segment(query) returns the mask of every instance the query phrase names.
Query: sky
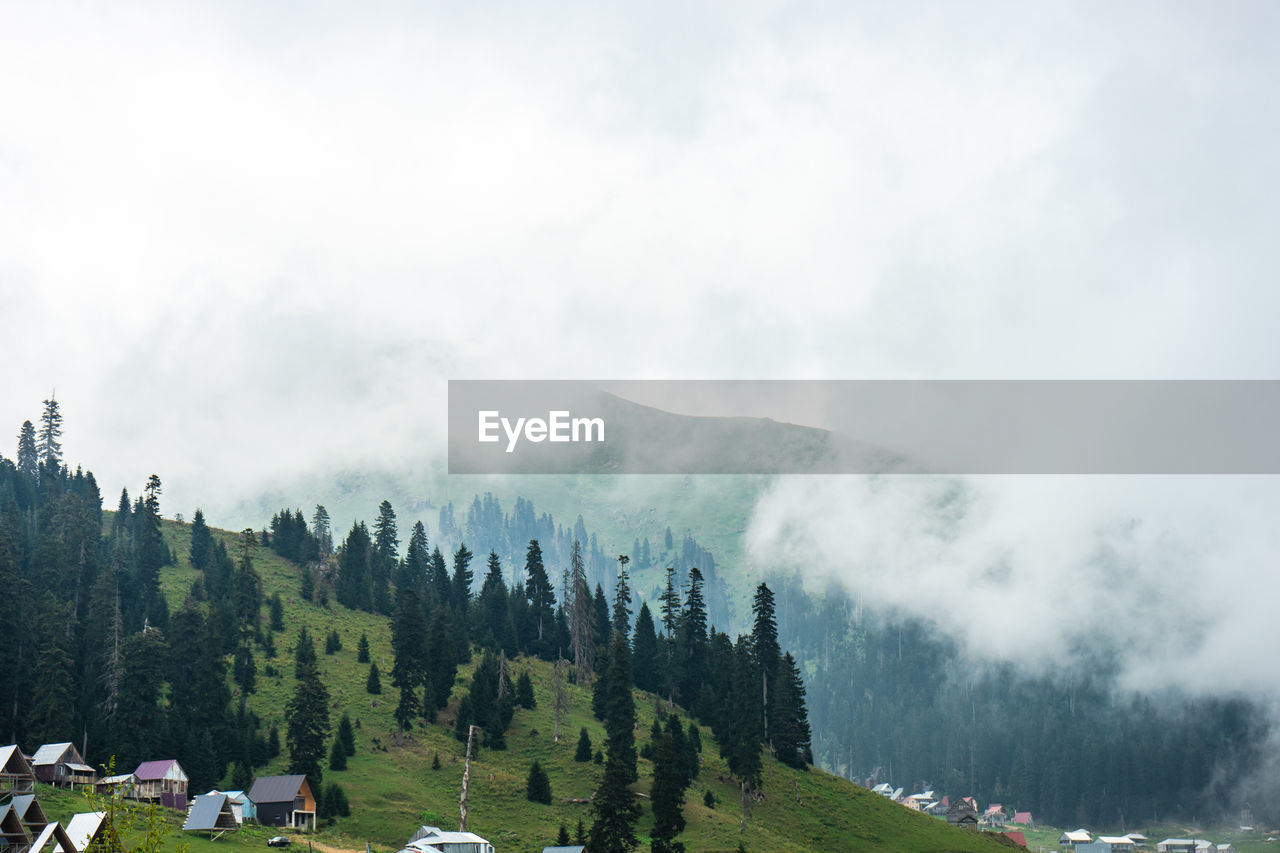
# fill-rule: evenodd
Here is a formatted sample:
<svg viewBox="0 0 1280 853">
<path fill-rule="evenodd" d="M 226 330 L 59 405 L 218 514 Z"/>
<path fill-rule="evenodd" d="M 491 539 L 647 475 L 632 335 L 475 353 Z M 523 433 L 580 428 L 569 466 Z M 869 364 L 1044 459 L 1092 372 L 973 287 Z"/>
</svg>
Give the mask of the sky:
<svg viewBox="0 0 1280 853">
<path fill-rule="evenodd" d="M 0 6 L 0 416 L 13 437 L 55 391 L 66 420 L 66 456 L 94 468 L 107 499 L 159 472 L 171 507 L 241 497 L 306 471 L 437 458 L 443 453 L 447 378 L 1256 378 L 1278 378 L 1277 193 L 1280 58 L 1273 49 L 1280 8 L 1270 3 L 544 3 L 11 3 Z M 1129 572 L 1158 586 L 1128 585 L 1122 602 L 1173 602 L 1188 587 L 1207 608 L 1245 602 L 1244 626 L 1202 642 L 1221 661 L 1277 634 L 1263 617 L 1277 602 L 1268 522 L 1280 491 L 1269 478 L 1237 481 L 972 482 L 973 505 L 987 514 L 942 545 L 910 527 L 939 483 L 838 481 L 822 493 L 836 513 L 817 515 L 806 541 L 818 573 L 837 576 L 856 592 L 905 606 L 904 588 L 884 579 L 908 562 L 931 578 L 958 564 L 983 584 L 996 553 L 1012 555 L 1010 603 L 1059 591 L 1124 517 L 1141 521 Z M 782 482 L 759 508 L 751 542 L 762 556 L 809 516 L 814 491 Z M 1058 642 L 974 635 L 940 620 L 986 653 L 1039 659 Z M 855 572 L 835 555 L 855 512 L 898 541 L 867 539 Z M 1102 590 L 1083 595 L 1091 626 L 1113 626 Z M 1118 635 L 1139 650 L 1152 637 Z"/>
</svg>

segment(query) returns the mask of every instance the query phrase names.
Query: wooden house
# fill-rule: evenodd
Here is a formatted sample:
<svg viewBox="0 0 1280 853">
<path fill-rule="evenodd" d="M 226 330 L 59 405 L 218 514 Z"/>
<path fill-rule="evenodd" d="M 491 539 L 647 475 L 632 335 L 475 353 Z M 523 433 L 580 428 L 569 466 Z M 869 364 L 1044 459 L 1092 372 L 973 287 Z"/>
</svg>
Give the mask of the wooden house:
<svg viewBox="0 0 1280 853">
<path fill-rule="evenodd" d="M 19 747 L 15 744 L 0 747 L 0 796 L 24 794 L 33 792 L 36 779 L 33 769 Z"/>
<path fill-rule="evenodd" d="M 96 774 L 92 767 L 88 766 L 71 742 L 42 745 L 32 757 L 31 763 L 35 776 L 38 781 L 57 786 L 73 788 L 77 785 L 93 785 L 96 781 Z"/>
<path fill-rule="evenodd" d="M 315 830 L 316 820 L 316 800 L 304 774 L 283 776 L 263 777 L 256 779 L 247 796 L 253 803 L 259 824 L 269 826 L 285 826 L 294 828 Z"/>
<path fill-rule="evenodd" d="M 966 797 L 957 800 L 947 809 L 947 822 L 951 825 L 974 829 L 978 827 L 979 820 L 976 807 L 971 797 Z"/>
<path fill-rule="evenodd" d="M 133 774 L 136 779 L 135 795 L 138 799 L 161 803 L 165 807 L 183 810 L 187 808 L 187 801 L 189 780 L 187 775 L 175 759 L 142 762 Z"/>
<path fill-rule="evenodd" d="M 473 833 L 462 831 L 455 832 L 442 830 L 438 827 L 424 825 L 418 829 L 400 853 L 494 853 L 494 847 L 485 839 Z"/>
</svg>

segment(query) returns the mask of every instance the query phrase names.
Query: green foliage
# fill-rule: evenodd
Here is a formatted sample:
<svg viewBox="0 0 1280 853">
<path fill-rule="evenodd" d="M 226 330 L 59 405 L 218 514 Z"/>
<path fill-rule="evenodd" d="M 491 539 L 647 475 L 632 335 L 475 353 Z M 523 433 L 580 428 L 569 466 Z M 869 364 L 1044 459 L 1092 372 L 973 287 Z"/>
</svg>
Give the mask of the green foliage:
<svg viewBox="0 0 1280 853">
<path fill-rule="evenodd" d="M 580 733 L 574 758 L 578 762 L 588 762 L 592 760 L 592 743 L 587 728 L 583 727 Z"/>
<path fill-rule="evenodd" d="M 522 671 L 517 680 L 515 697 L 516 704 L 525 709 L 530 710 L 538 707 L 534 694 L 532 682 L 527 671 Z"/>
<path fill-rule="evenodd" d="M 376 661 L 370 665 L 365 687 L 367 693 L 375 695 L 381 694 L 382 690 L 379 670 Z"/>
<path fill-rule="evenodd" d="M 308 653 L 303 647 L 312 645 L 304 627 L 300 632 L 298 646 L 298 681 L 293 695 L 285 709 L 287 724 L 286 742 L 290 756 L 290 773 L 306 774 L 311 782 L 313 790 L 317 789 L 322 779 L 321 761 L 330 731 L 329 706 L 329 694 L 321 681 L 315 663 L 314 647 Z"/>
<path fill-rule="evenodd" d="M 539 763 L 536 759 L 530 767 L 526 783 L 526 798 L 530 801 L 549 805 L 552 800 L 552 794 L 549 779 Z"/>
<path fill-rule="evenodd" d="M 354 756 L 356 753 L 354 730 L 348 713 L 344 711 L 341 716 L 337 731 L 337 741 L 342 744 L 342 748 L 347 756 Z"/>
<path fill-rule="evenodd" d="M 707 789 L 704 794 L 703 802 L 707 809 L 714 809 L 715 805 L 717 801 L 712 789 Z"/>
<path fill-rule="evenodd" d="M 342 771 L 347 769 L 347 760 L 348 754 L 340 738 L 335 738 L 331 749 L 329 755 L 328 769 L 335 771 Z"/>
<path fill-rule="evenodd" d="M 369 663 L 371 659 L 368 639 L 367 634 L 362 633 L 359 640 L 357 648 L 357 662 L 362 663 Z"/>
<path fill-rule="evenodd" d="M 628 787 L 637 780 L 634 729 L 636 720 L 631 681 L 631 668 L 627 641 L 620 632 L 615 632 L 610 647 L 608 676 L 610 687 L 606 711 L 606 724 L 608 757 L 605 762 L 604 777 L 592 803 L 593 822 L 590 831 L 589 846 L 594 853 L 628 853 L 638 845 L 635 829 L 641 810 L 634 792 Z"/>
<path fill-rule="evenodd" d="M 333 630 L 327 635 L 325 645 L 325 653 L 329 655 L 334 654 L 342 649 L 341 639 L 336 630 Z"/>
</svg>

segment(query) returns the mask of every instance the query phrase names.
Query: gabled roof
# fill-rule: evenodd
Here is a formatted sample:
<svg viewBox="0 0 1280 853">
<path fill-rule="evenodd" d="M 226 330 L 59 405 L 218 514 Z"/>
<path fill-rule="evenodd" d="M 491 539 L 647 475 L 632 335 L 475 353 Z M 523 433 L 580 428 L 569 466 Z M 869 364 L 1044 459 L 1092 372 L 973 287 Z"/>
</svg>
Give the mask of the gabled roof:
<svg viewBox="0 0 1280 853">
<path fill-rule="evenodd" d="M 306 779 L 306 775 L 289 775 L 281 776 L 261 777 L 255 780 L 249 792 L 249 799 L 256 804 L 286 802 L 291 802 L 298 796 L 302 786 Z"/>
<path fill-rule="evenodd" d="M 564 846 L 544 847 L 542 853 L 583 853 L 585 847 L 581 845 L 576 845 L 572 846 Z"/>
<path fill-rule="evenodd" d="M 1078 830 L 1063 832 L 1059 839 L 1059 843 L 1089 843 L 1093 840 L 1091 835 L 1086 829 L 1076 829 Z"/>
<path fill-rule="evenodd" d="M 81 853 L 88 845 L 99 830 L 106 815 L 106 812 L 91 812 L 89 813 L 80 813 L 73 816 L 66 828 L 66 832 L 76 853 Z M 71 853 L 64 849 L 60 853 Z"/>
<path fill-rule="evenodd" d="M 1027 811 L 1015 812 L 1012 822 L 1019 824 L 1027 824 L 1031 822 L 1032 818 L 1031 812 Z"/>
<path fill-rule="evenodd" d="M 73 843 L 68 834 L 57 821 L 46 825 L 33 842 L 28 853 L 52 853 L 59 850 L 66 850 L 72 847 Z"/>
<path fill-rule="evenodd" d="M 68 749 L 74 749 L 73 744 L 68 742 L 53 744 L 46 744 L 41 746 L 34 755 L 31 763 L 36 766 L 53 764 L 57 763 Z"/>
<path fill-rule="evenodd" d="M 235 816 L 225 793 L 198 795 L 194 800 L 187 818 L 183 826 L 183 830 L 212 831 L 237 827 Z"/>
<path fill-rule="evenodd" d="M 12 804 L 0 805 L 0 838 L 4 839 L 8 844 L 21 848 L 29 842 L 30 836 Z"/>
<path fill-rule="evenodd" d="M 28 775 L 32 773 L 31 767 L 27 761 L 25 756 L 16 744 L 4 746 L 0 746 L 0 772 L 7 772 L 13 774 L 21 774 Z"/>
<path fill-rule="evenodd" d="M 21 821 L 28 826 L 36 826 L 43 827 L 49 823 L 47 816 L 33 794 L 13 796 L 11 805 Z"/>
<path fill-rule="evenodd" d="M 139 781 L 153 781 L 163 779 L 172 767 L 178 764 L 176 759 L 145 761 L 133 772 Z M 176 769 L 184 776 L 179 765 Z"/>
</svg>

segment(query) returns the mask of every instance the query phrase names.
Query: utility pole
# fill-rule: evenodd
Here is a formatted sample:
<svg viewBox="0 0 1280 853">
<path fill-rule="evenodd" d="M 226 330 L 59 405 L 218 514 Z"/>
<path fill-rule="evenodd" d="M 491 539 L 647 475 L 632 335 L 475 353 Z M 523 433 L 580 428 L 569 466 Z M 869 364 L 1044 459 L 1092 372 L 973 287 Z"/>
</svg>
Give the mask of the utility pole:
<svg viewBox="0 0 1280 853">
<path fill-rule="evenodd" d="M 478 727 L 470 724 L 468 732 L 467 749 L 465 759 L 460 800 L 460 832 L 466 832 L 467 808 L 467 797 L 469 780 L 470 764 L 472 758 L 474 734 Z"/>
</svg>

